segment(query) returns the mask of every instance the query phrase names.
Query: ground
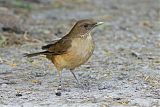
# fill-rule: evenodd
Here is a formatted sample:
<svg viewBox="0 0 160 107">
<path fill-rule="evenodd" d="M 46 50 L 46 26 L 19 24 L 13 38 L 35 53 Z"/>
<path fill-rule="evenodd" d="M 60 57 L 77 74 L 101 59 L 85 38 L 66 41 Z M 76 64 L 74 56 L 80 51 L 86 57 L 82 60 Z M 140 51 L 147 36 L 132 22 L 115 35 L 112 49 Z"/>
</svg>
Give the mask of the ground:
<svg viewBox="0 0 160 107">
<path fill-rule="evenodd" d="M 160 107 L 160 9 L 159 0 L 60 0 L 11 0 L 13 1 L 5 0 L 0 0 L 0 47 L 0 106 L 3 107 L 69 107 L 146 107 Z M 41 51 L 41 46 L 46 44 L 53 40 L 60 38 L 65 35 L 78 19 L 92 18 L 106 23 L 104 24 L 92 32 L 96 44 L 96 48 L 92 57 L 88 62 L 74 70 L 84 88 L 78 86 L 72 74 L 66 70 L 63 71 L 63 85 L 65 89 L 60 97 L 55 95 L 54 91 L 58 84 L 56 69 L 44 56 L 40 56 L 32 58 L 27 58 L 23 57 L 23 53 L 28 53 Z"/>
</svg>

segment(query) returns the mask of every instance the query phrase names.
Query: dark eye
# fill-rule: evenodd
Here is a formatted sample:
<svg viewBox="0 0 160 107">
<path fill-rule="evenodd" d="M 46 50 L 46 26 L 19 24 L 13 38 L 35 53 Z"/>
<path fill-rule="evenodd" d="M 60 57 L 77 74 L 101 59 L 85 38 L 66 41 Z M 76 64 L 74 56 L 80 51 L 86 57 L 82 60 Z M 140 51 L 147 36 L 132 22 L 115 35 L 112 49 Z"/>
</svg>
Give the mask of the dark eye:
<svg viewBox="0 0 160 107">
<path fill-rule="evenodd" d="M 88 27 L 87 23 L 86 25 L 84 25 L 85 28 L 89 28 Z"/>
</svg>

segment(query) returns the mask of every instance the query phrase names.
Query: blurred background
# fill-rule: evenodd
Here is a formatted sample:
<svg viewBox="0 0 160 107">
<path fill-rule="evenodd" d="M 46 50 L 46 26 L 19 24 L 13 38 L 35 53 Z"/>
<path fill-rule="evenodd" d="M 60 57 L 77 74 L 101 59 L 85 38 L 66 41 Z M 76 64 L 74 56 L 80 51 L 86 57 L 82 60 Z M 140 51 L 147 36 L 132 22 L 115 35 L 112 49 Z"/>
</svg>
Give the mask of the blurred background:
<svg viewBox="0 0 160 107">
<path fill-rule="evenodd" d="M 113 8 L 113 10 L 117 8 L 116 6 L 112 5 L 109 7 L 104 7 L 102 8 L 101 6 L 105 1 L 100 2 L 84 0 L 31 0 L 0 0 L 0 14 L 1 18 L 0 21 L 0 25 L 2 33 L 5 32 L 13 33 L 14 31 L 14 35 L 10 36 L 13 38 L 10 41 L 8 37 L 11 34 L 4 34 L 3 39 L 8 39 L 6 40 L 0 40 L 2 41 L 1 45 L 23 44 L 26 42 L 34 42 L 39 40 L 42 41 L 47 41 L 54 37 L 55 36 L 61 36 L 65 34 L 69 31 L 70 27 L 78 20 L 87 18 L 100 19 L 98 20 L 105 19 L 103 20 L 108 19 L 108 21 L 111 17 L 105 10 L 104 12 L 104 8 Z M 28 34 L 26 39 L 23 37 L 25 32 Z"/>
<path fill-rule="evenodd" d="M 72 107 L 76 106 L 93 107 L 133 106 L 156 107 L 160 106 L 160 25 L 160 0 L 0 0 L 0 105 L 16 105 L 30 106 L 34 105 L 41 106 L 67 106 Z M 51 41 L 64 36 L 79 19 L 88 19 L 91 18 L 106 23 L 100 26 L 92 32 L 96 44 L 96 48 L 93 56 L 86 64 L 81 67 L 76 69 L 78 75 L 82 83 L 85 84 L 86 89 L 77 88 L 77 86 L 70 72 L 64 72 L 64 86 L 70 89 L 64 92 L 63 96 L 60 98 L 54 97 L 54 89 L 56 89 L 57 83 L 55 68 L 44 56 L 36 57 L 29 59 L 24 58 L 22 54 L 32 52 L 41 51 L 41 46 L 51 42 Z"/>
<path fill-rule="evenodd" d="M 23 44 L 26 42 L 45 41 L 49 40 L 55 36 L 60 36 L 64 35 L 77 20 L 88 18 L 91 18 L 106 22 L 107 26 L 103 26 L 102 30 L 105 30 L 105 34 L 107 34 L 109 30 L 115 31 L 120 30 L 126 30 L 126 34 L 122 35 L 136 35 L 133 33 L 142 33 L 146 31 L 152 33 L 151 29 L 155 29 L 159 30 L 159 17 L 160 12 L 159 7 L 159 0 L 142 0 L 138 1 L 134 0 L 99 0 L 101 1 L 93 0 L 0 0 L 0 25 L 1 33 L 6 33 L 1 35 L 0 46 L 7 45 L 19 44 Z M 137 28 L 138 29 L 134 29 L 134 27 Z M 26 32 L 26 35 L 23 34 Z M 130 37 L 134 38 L 135 36 Z M 11 37 L 10 35 L 11 32 Z"/>
</svg>

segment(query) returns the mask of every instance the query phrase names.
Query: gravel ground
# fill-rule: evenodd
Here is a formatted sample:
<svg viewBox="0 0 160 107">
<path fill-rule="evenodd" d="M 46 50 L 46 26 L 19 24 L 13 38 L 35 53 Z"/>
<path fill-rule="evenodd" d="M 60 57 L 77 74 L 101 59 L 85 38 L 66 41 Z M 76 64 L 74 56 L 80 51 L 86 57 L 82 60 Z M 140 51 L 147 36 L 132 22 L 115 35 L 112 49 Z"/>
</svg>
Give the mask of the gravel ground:
<svg viewBox="0 0 160 107">
<path fill-rule="evenodd" d="M 5 18 L 0 20 L 0 27 L 6 26 L 10 23 L 20 29 L 16 32 L 6 32 L 0 31 L 0 35 L 9 35 L 6 43 L 7 44 L 0 48 L 0 106 L 3 107 L 160 107 L 160 4 L 160 0 L 76 0 L 78 1 L 70 0 L 64 0 L 60 1 L 56 0 L 36 0 L 33 4 L 33 0 L 29 0 L 27 9 L 20 9 L 16 4 L 17 8 L 13 3 L 7 2 L 6 3 L 2 0 L 0 6 L 0 13 L 7 14 Z M 65 89 L 60 97 L 55 96 L 54 91 L 58 83 L 57 78 L 56 70 L 52 63 L 43 56 L 36 57 L 27 59 L 23 57 L 23 53 L 27 53 L 41 51 L 41 46 L 48 43 L 50 41 L 61 37 L 66 34 L 76 21 L 85 18 L 93 18 L 100 21 L 104 21 L 106 23 L 92 32 L 96 44 L 96 48 L 92 57 L 88 62 L 75 70 L 75 72 L 84 88 L 78 87 L 71 73 L 66 70 L 63 71 L 63 84 Z M 20 30 L 29 32 L 28 33 L 18 32 Z M 6 18 L 7 25 L 3 23 Z M 29 8 L 30 5 L 35 8 Z M 9 13 L 10 17 L 7 16 Z"/>
</svg>

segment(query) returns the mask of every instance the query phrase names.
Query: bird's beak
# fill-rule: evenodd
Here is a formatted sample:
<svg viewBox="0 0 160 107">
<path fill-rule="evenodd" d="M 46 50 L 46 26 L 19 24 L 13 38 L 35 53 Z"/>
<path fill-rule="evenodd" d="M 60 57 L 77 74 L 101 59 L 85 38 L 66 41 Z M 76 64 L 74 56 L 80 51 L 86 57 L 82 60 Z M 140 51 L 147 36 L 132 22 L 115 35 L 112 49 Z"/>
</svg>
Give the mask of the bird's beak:
<svg viewBox="0 0 160 107">
<path fill-rule="evenodd" d="M 102 25 L 104 22 L 98 22 L 94 25 L 97 26 Z"/>
</svg>

